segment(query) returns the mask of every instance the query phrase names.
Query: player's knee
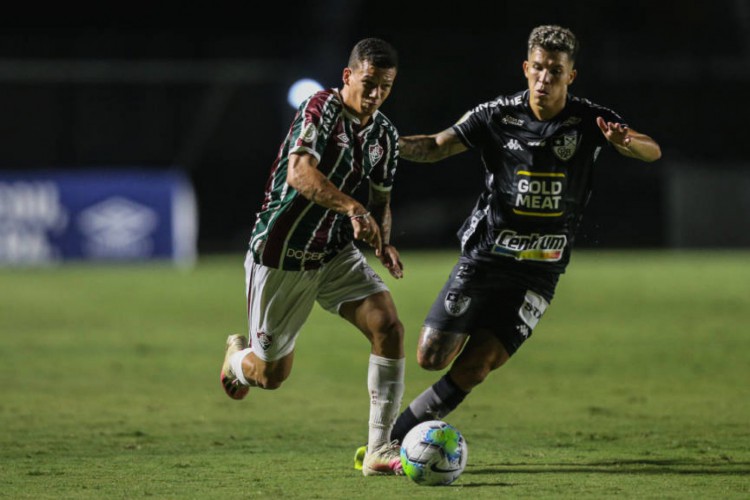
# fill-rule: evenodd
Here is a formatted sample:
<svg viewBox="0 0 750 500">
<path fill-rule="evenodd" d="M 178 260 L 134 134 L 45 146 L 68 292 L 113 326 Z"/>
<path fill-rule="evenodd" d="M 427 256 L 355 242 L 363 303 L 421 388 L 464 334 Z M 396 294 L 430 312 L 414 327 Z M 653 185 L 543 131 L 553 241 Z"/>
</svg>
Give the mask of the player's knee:
<svg viewBox="0 0 750 500">
<path fill-rule="evenodd" d="M 403 325 L 395 312 L 389 312 L 381 315 L 379 322 L 380 329 L 385 332 L 389 336 L 403 337 L 404 330 Z"/>
<path fill-rule="evenodd" d="M 402 322 L 396 317 L 394 317 L 388 321 L 385 328 L 388 337 L 394 340 L 394 341 L 403 342 L 404 336 L 404 328 Z"/>
<path fill-rule="evenodd" d="M 441 370 L 445 368 L 454 360 L 461 350 L 467 338 L 467 334 L 457 334 L 440 331 L 423 325 L 420 336 L 417 352 L 417 360 L 419 365 L 426 370 Z"/>
<path fill-rule="evenodd" d="M 403 357 L 403 343 L 404 331 L 403 326 L 399 320 L 396 318 L 391 320 L 380 322 L 376 329 L 372 331 L 370 338 L 372 345 L 372 352 L 378 355 L 389 358 L 398 358 Z"/>
<path fill-rule="evenodd" d="M 403 325 L 396 315 L 388 314 L 382 314 L 377 320 L 374 330 L 373 336 L 383 342 L 403 342 L 404 330 Z"/>
<path fill-rule="evenodd" d="M 426 352 L 418 349 L 417 356 L 418 365 L 424 369 L 432 371 L 441 370 L 447 367 L 452 360 L 450 353 L 436 352 Z"/>
</svg>

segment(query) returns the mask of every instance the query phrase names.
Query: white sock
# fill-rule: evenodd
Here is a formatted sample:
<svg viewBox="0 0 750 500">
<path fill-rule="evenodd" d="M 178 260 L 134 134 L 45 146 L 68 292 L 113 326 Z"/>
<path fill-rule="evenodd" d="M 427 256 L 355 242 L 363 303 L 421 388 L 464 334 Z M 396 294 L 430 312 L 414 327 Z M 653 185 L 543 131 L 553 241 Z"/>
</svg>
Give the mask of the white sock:
<svg viewBox="0 0 750 500">
<path fill-rule="evenodd" d="M 242 362 L 245 357 L 251 352 L 252 352 L 252 348 L 248 347 L 248 348 L 242 350 L 235 353 L 230 356 L 230 365 L 233 372 L 242 385 L 248 386 L 250 385 L 245 376 L 242 367 Z"/>
<path fill-rule="evenodd" d="M 368 450 L 373 450 L 390 442 L 390 433 L 400 410 L 404 388 L 404 380 L 405 362 L 404 358 L 398 359 L 385 358 L 371 353 L 369 360 L 368 375 L 368 386 L 370 397 L 370 406 Z"/>
</svg>

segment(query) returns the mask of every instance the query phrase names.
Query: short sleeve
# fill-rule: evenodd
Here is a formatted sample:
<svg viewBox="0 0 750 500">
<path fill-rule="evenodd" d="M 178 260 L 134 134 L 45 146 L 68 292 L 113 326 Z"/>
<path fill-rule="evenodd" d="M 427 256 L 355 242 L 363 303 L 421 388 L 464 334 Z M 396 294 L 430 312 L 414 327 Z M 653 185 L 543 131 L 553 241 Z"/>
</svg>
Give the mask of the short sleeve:
<svg viewBox="0 0 750 500">
<path fill-rule="evenodd" d="M 478 106 L 464 114 L 452 127 L 459 137 L 463 144 L 469 148 L 475 148 L 481 146 L 484 142 L 487 135 L 487 126 L 491 119 L 491 111 L 492 107 L 489 101 Z"/>
<path fill-rule="evenodd" d="M 311 154 L 319 161 L 326 147 L 331 128 L 323 126 L 323 118 L 326 114 L 327 109 L 335 105 L 333 99 L 333 93 L 322 91 L 315 94 L 301 104 L 294 119 L 290 132 L 290 154 L 303 152 Z"/>
</svg>

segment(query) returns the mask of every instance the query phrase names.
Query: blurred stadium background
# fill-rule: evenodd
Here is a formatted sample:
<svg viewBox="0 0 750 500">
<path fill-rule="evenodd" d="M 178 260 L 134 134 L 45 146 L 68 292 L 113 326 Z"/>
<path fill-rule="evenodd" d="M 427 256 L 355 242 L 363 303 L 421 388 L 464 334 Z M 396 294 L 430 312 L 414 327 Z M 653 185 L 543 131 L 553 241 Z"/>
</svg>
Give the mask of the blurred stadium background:
<svg viewBox="0 0 750 500">
<path fill-rule="evenodd" d="M 437 1 L 292 0 L 284 2 L 128 2 L 13 4 L 0 19 L 0 388 L 0 497 L 6 498 L 428 498 L 695 498 L 750 498 L 749 371 L 750 179 L 746 120 L 750 79 L 750 4 L 747 0 L 651 1 Z M 299 340 L 294 372 L 281 391 L 257 391 L 242 405 L 225 397 L 216 379 L 226 334 L 246 329 L 242 257 L 271 163 L 294 113 L 286 98 L 291 83 L 305 77 L 336 87 L 352 44 L 366 35 L 386 38 L 400 50 L 401 67 L 393 93 L 383 109 L 403 134 L 438 132 L 477 104 L 524 87 L 521 65 L 532 26 L 556 22 L 574 29 L 583 44 L 573 93 L 618 110 L 632 127 L 652 135 L 662 145 L 663 159 L 651 165 L 629 160 L 609 151 L 598 162 L 594 193 L 578 241 L 579 253 L 541 327 L 509 368 L 479 388 L 450 419 L 471 439 L 470 466 L 454 488 L 437 491 L 386 479 L 374 482 L 351 468 L 351 455 L 367 431 L 366 342 L 346 323 L 316 307 Z M 417 331 L 458 250 L 455 232 L 475 200 L 483 178 L 477 157 L 469 153 L 433 166 L 401 162 L 393 194 L 394 240 L 403 252 L 409 279 L 384 278 L 392 289 L 406 330 L 407 402 L 435 380 L 436 373 L 419 369 L 414 354 Z M 67 265 L 46 269 L 34 265 L 57 259 L 138 260 L 156 256 L 189 265 L 205 256 L 188 274 L 169 265 Z"/>
<path fill-rule="evenodd" d="M 313 2 L 286 2 L 258 7 L 238 2 L 144 9 L 133 5 L 83 10 L 75 16 L 64 10 L 5 17 L 0 24 L 0 108 L 2 112 L 0 151 L 0 233 L 5 237 L 4 257 L 29 255 L 21 245 L 9 250 L 9 241 L 24 231 L 23 211 L 37 202 L 19 199 L 19 180 L 42 171 L 111 178 L 111 170 L 180 175 L 193 187 L 196 203 L 197 235 L 187 230 L 200 255 L 244 250 L 268 171 L 293 114 L 285 96 L 293 81 L 310 76 L 326 86 L 337 86 L 351 46 L 363 36 L 380 36 L 392 42 L 400 52 L 401 66 L 395 89 L 383 109 L 404 135 L 441 131 L 479 102 L 524 88 L 521 70 L 527 36 L 533 25 L 556 23 L 569 27 L 580 37 L 579 77 L 570 91 L 617 110 L 632 127 L 652 135 L 663 147 L 663 160 L 650 166 L 609 153 L 599 161 L 594 194 L 578 241 L 579 248 L 701 248 L 750 246 L 750 185 L 745 118 L 749 109 L 747 91 L 750 84 L 750 3 L 743 0 L 595 2 L 591 1 L 465 2 L 449 9 L 434 3 L 351 0 Z M 402 162 L 393 196 L 394 240 L 403 248 L 456 247 L 454 233 L 474 202 L 483 176 L 476 156 L 469 154 L 430 166 Z M 118 204 L 99 216 L 127 215 L 128 205 Z M 72 223 L 61 215 L 58 226 Z"/>
</svg>

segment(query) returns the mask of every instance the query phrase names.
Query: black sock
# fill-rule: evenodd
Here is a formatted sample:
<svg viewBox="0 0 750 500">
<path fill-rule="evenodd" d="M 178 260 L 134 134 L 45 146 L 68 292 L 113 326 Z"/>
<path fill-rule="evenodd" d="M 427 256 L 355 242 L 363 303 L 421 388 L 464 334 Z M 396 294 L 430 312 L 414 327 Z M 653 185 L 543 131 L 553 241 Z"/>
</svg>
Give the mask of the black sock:
<svg viewBox="0 0 750 500">
<path fill-rule="evenodd" d="M 464 399 L 468 393 L 460 389 L 446 374 L 439 380 L 411 402 L 409 406 L 399 416 L 391 432 L 391 439 L 401 442 L 410 429 L 418 424 L 425 421 L 443 418 L 456 408 Z"/>
</svg>

